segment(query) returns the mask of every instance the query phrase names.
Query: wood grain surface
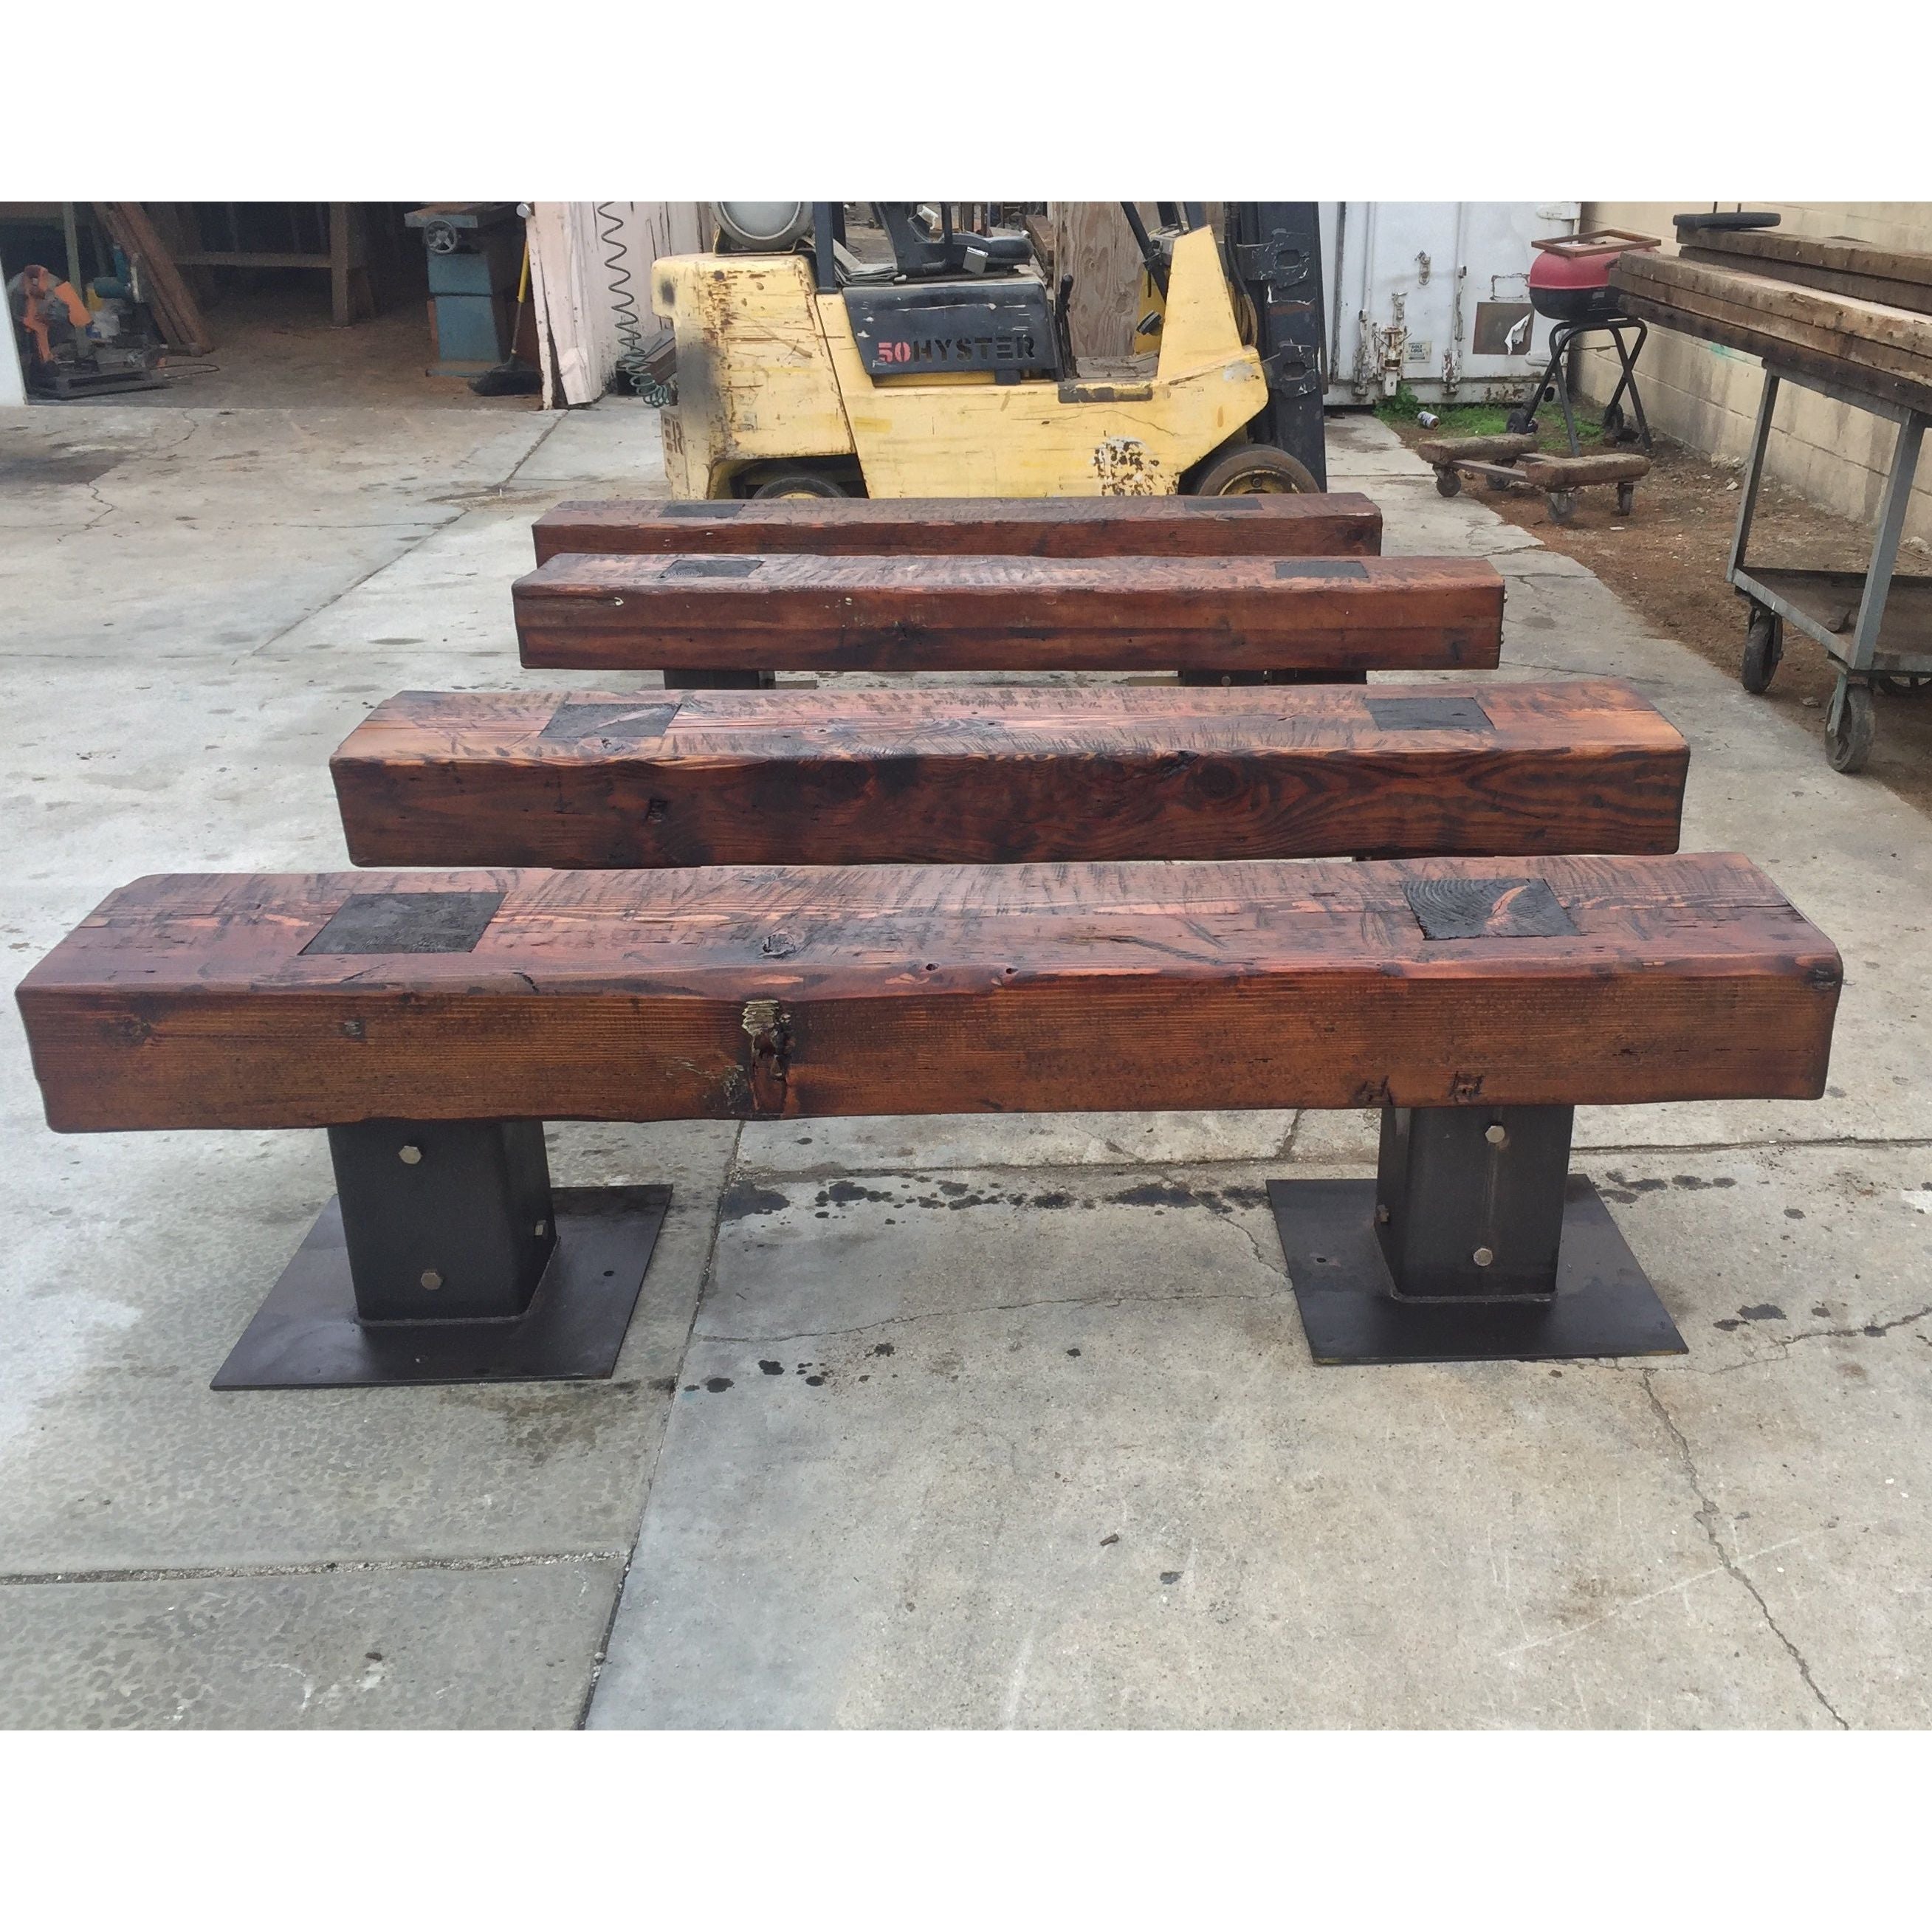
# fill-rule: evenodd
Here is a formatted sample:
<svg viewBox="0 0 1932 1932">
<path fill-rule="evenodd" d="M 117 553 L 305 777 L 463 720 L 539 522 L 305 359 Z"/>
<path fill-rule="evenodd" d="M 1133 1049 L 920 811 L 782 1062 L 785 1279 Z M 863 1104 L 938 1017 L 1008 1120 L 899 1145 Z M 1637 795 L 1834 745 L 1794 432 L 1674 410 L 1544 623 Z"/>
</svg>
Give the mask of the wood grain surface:
<svg viewBox="0 0 1932 1932">
<path fill-rule="evenodd" d="M 637 868 L 718 864 L 840 864 L 1676 850 L 1688 749 L 1679 734 L 1628 684 L 1592 681 L 1169 689 L 1114 686 L 677 694 L 406 692 L 380 705 L 331 760 L 350 857 L 356 864 Z"/>
<path fill-rule="evenodd" d="M 1506 460 L 1533 453 L 1539 448 L 1539 438 L 1534 435 L 1496 434 L 1430 439 L 1418 441 L 1414 446 L 1418 455 L 1433 466 L 1440 467 L 1461 460 Z"/>
<path fill-rule="evenodd" d="M 1748 231 L 1704 230 L 1689 238 L 1680 250 L 1681 258 L 1779 279 L 1922 314 L 1932 313 L 1932 254 L 1892 250 L 1847 238 L 1814 238 L 1772 230 Z"/>
<path fill-rule="evenodd" d="M 1766 364 L 1923 412 L 1932 411 L 1932 382 L 1910 380 L 1859 366 L 1834 354 L 1804 348 L 1787 339 L 1737 321 L 1706 316 L 1631 290 L 1623 292 L 1622 306 L 1633 317 L 1762 358 Z"/>
<path fill-rule="evenodd" d="M 736 501 L 595 500 L 562 502 L 541 516 L 532 527 L 538 564 L 562 554 L 798 552 L 819 554 L 998 554 L 1048 557 L 1255 554 L 1274 556 L 1378 554 L 1382 514 L 1364 495 L 1340 491 L 1326 494 L 1019 499 L 780 499 Z"/>
<path fill-rule="evenodd" d="M 59 1130 L 308 1126 L 378 1118 L 655 1119 L 1046 1110 L 1606 1103 L 1820 1094 L 1842 970 L 1835 950 L 1745 859 L 1724 856 L 1336 862 L 151 877 L 116 892 L 28 974 L 17 993 L 50 1124 Z M 367 934 L 395 907 L 448 892 L 501 896 L 480 929 L 466 907 L 436 931 L 481 930 L 468 951 L 305 952 L 331 924 Z M 1484 937 L 1429 940 L 1412 898 L 1456 902 Z"/>
<path fill-rule="evenodd" d="M 1558 490 L 1641 479 L 1649 472 L 1650 459 L 1640 453 L 1606 452 L 1574 456 L 1537 454 L 1523 457 L 1518 466 L 1525 478 L 1536 488 Z"/>
<path fill-rule="evenodd" d="M 1932 316 L 1702 262 L 1640 252 L 1621 256 L 1612 279 L 1619 290 L 1660 300 L 1708 318 L 1750 328 L 1814 353 L 1832 356 L 1863 368 L 1914 382 L 1932 381 Z"/>
<path fill-rule="evenodd" d="M 1814 237 L 1775 228 L 1735 230 L 1714 230 L 1696 231 L 1690 238 L 1698 248 L 1722 256 L 1778 261 L 1787 265 L 1808 265 L 1932 288 L 1932 252 L 1895 250 L 1850 237 Z"/>
<path fill-rule="evenodd" d="M 650 670 L 688 667 L 891 671 L 1192 668 L 1445 669 L 1493 668 L 1499 652 L 1504 584 L 1492 565 L 1477 558 L 1229 558 L 1038 559 L 985 556 L 831 557 L 762 554 L 740 557 L 560 556 L 517 581 L 513 595 L 523 662 L 530 667 Z M 707 574 L 728 566 L 750 566 L 740 574 Z"/>
</svg>

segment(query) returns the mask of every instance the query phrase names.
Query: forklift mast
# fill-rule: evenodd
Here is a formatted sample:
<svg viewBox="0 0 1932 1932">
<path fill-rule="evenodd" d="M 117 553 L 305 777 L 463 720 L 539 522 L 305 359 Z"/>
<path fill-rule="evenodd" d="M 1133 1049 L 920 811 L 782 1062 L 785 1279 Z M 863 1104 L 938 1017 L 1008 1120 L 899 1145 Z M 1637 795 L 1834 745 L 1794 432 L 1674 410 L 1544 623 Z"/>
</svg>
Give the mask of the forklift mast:
<svg viewBox="0 0 1932 1932">
<path fill-rule="evenodd" d="M 1254 438 L 1278 447 L 1304 464 L 1324 490 L 1327 486 L 1323 412 L 1324 308 L 1317 203 L 1231 202 L 1227 205 L 1227 241 L 1232 271 L 1253 303 L 1256 319 L 1256 349 L 1262 359 L 1269 391 L 1269 403 L 1250 426 Z"/>
</svg>

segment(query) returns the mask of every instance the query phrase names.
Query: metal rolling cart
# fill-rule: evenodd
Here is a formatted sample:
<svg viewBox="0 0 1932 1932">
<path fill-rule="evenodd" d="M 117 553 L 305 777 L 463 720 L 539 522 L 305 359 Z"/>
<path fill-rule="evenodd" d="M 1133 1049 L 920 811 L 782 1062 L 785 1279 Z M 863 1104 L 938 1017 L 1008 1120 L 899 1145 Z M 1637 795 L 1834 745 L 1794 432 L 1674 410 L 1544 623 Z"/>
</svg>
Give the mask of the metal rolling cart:
<svg viewBox="0 0 1932 1932">
<path fill-rule="evenodd" d="M 1898 574 L 1895 566 L 1924 433 L 1932 417 L 1932 392 L 1880 376 L 1872 388 L 1848 387 L 1839 377 L 1766 357 L 1764 382 L 1726 579 L 1750 602 L 1740 680 L 1747 692 L 1766 691 L 1783 654 L 1784 626 L 1790 624 L 1818 643 L 1840 670 L 1826 721 L 1828 758 L 1834 770 L 1850 774 L 1862 769 L 1869 756 L 1874 733 L 1873 688 L 1900 696 L 1932 688 L 1932 577 Z M 1886 418 L 1898 425 L 1892 462 L 1880 502 L 1872 551 L 1865 573 L 1746 566 L 1747 548 L 1778 396 L 1786 382 Z"/>
</svg>

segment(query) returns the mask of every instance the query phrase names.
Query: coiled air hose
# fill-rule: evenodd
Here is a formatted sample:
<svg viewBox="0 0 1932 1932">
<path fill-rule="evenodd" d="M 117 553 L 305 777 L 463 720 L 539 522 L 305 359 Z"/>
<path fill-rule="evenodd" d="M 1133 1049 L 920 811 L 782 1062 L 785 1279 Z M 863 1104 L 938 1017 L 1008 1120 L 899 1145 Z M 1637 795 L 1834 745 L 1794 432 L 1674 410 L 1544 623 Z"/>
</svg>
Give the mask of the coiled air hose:
<svg viewBox="0 0 1932 1932">
<path fill-rule="evenodd" d="M 675 379 L 662 382 L 651 370 L 652 355 L 644 347 L 628 258 L 628 249 L 622 238 L 622 218 L 615 213 L 611 202 L 596 203 L 595 211 L 615 318 L 622 348 L 616 364 L 617 373 L 628 382 L 634 394 L 649 406 L 662 409 L 676 401 Z"/>
</svg>

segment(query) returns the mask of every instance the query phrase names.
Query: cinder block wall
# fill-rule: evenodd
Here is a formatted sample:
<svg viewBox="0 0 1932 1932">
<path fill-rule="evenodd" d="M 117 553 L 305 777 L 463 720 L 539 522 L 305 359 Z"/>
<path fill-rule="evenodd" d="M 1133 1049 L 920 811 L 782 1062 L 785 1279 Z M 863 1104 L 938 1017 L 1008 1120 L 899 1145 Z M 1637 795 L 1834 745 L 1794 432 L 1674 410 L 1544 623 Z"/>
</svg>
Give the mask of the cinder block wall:
<svg viewBox="0 0 1932 1932">
<path fill-rule="evenodd" d="M 1758 359 L 1684 335 L 1653 328 L 1638 371 L 1652 426 L 1692 447 L 1717 456 L 1739 460 L 1747 454 L 1763 380 Z M 1888 422 L 1786 386 L 1781 394 L 1768 454 L 1769 472 L 1821 507 L 1864 520 L 1874 516 L 1897 431 Z M 1821 237 L 1847 237 L 1897 249 L 1932 252 L 1932 202 L 1786 202 L 1721 203 L 1776 210 L 1786 232 Z M 1666 253 L 1677 252 L 1672 214 L 1712 205 L 1704 202 L 1651 203 L 1601 201 L 1584 204 L 1585 227 L 1612 227 L 1663 237 Z M 1580 382 L 1586 395 L 1606 400 L 1617 374 L 1614 355 L 1592 349 L 1584 353 Z M 1906 534 L 1932 544 L 1932 459 L 1921 466 Z"/>
</svg>

